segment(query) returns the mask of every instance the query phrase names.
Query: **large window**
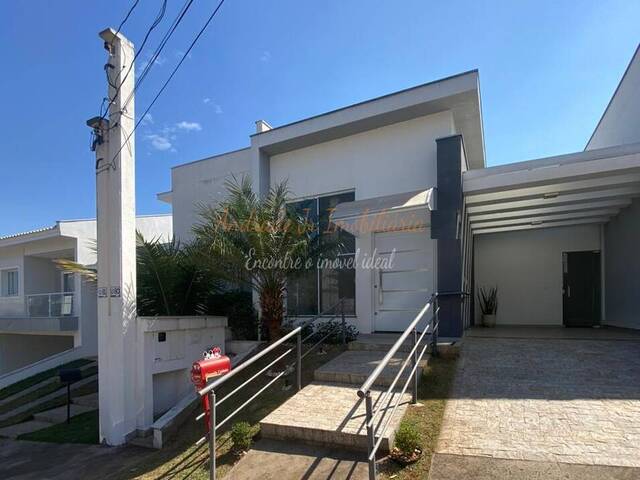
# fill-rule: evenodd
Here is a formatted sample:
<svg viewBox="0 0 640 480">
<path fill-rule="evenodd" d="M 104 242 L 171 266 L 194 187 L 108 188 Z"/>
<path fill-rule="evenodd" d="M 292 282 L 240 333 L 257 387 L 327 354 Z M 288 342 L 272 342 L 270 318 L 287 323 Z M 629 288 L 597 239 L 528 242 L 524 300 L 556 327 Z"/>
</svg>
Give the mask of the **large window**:
<svg viewBox="0 0 640 480">
<path fill-rule="evenodd" d="M 19 284 L 18 269 L 7 269 L 0 272 L 0 289 L 2 297 L 18 296 L 19 292 Z"/>
<path fill-rule="evenodd" d="M 340 229 L 330 222 L 329 218 L 331 213 L 339 203 L 354 201 L 355 197 L 352 192 L 307 199 L 293 203 L 289 206 L 316 226 L 316 234 L 322 238 L 338 237 L 343 247 L 339 256 L 341 260 L 339 268 L 310 269 L 290 280 L 287 287 L 287 308 L 290 315 L 316 315 L 328 310 L 342 298 L 345 302 L 345 313 L 355 316 L 355 269 L 353 263 L 353 258 L 355 254 L 355 239 L 353 235 Z"/>
</svg>

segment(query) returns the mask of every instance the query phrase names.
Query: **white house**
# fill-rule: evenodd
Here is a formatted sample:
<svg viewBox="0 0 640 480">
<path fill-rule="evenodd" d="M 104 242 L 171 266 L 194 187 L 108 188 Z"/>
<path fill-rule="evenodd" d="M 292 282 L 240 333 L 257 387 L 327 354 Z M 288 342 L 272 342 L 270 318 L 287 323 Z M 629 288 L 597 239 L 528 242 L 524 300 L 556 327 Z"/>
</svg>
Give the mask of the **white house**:
<svg viewBox="0 0 640 480">
<path fill-rule="evenodd" d="M 613 325 L 640 329 L 637 314 L 640 258 L 635 247 L 640 241 L 640 204 L 640 135 L 640 56 L 637 52 L 584 152 L 486 168 L 478 71 L 470 71 L 275 128 L 260 120 L 246 148 L 173 167 L 170 190 L 157 196 L 172 205 L 175 234 L 188 241 L 201 203 L 215 204 L 225 195 L 224 182 L 233 176 L 250 175 L 259 194 L 286 179 L 294 196 L 293 203 L 322 226 L 331 220 L 343 228 L 349 255 L 394 255 L 393 267 L 375 270 L 359 264 L 353 269 L 315 271 L 288 286 L 287 308 L 296 315 L 321 314 L 339 298 L 347 301 L 350 320 L 362 333 L 402 331 L 435 291 L 441 294 L 441 335 L 459 337 L 467 327 L 479 321 L 478 305 L 446 293 L 467 292 L 474 296 L 479 286 L 497 286 L 499 300 L 498 323 L 537 325 Z"/>
<path fill-rule="evenodd" d="M 53 226 L 32 231 L 0 237 L 0 377 L 56 355 L 53 367 L 67 359 L 97 355 L 97 313 L 95 284 L 81 280 L 78 275 L 62 272 L 54 262 L 55 259 L 67 259 L 86 265 L 95 265 L 96 220 L 57 221 Z M 170 216 L 138 216 L 137 228 L 147 239 L 156 238 L 169 239 L 172 235 L 172 220 Z"/>
</svg>

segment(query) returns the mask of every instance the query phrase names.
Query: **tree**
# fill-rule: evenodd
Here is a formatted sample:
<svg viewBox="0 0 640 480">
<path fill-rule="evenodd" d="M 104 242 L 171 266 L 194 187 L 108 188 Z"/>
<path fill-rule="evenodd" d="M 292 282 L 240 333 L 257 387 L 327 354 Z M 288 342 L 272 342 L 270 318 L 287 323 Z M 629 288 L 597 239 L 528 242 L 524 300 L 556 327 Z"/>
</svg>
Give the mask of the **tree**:
<svg viewBox="0 0 640 480">
<path fill-rule="evenodd" d="M 304 217 L 287 208 L 289 193 L 286 182 L 272 187 L 264 198 L 260 198 L 253 192 L 250 179 L 246 176 L 239 180 L 234 178 L 227 182 L 228 197 L 216 206 L 201 206 L 201 221 L 193 229 L 199 251 L 205 254 L 210 268 L 234 283 L 245 284 L 257 292 L 263 324 L 267 326 L 271 340 L 279 338 L 284 312 L 284 302 L 287 280 L 315 265 L 316 259 L 322 255 L 329 257 L 337 252 L 339 245 L 336 241 L 321 238 L 315 226 Z"/>
<path fill-rule="evenodd" d="M 212 300 L 222 292 L 224 286 L 220 280 L 210 274 L 209 270 L 200 265 L 201 256 L 193 245 L 182 245 L 176 239 L 166 242 L 156 239 L 147 240 L 137 231 L 137 313 L 142 316 L 174 316 L 207 314 L 211 308 Z M 87 280 L 96 282 L 98 273 L 95 268 L 64 259 L 54 260 L 61 270 L 82 275 Z M 93 250 L 97 250 L 94 242 L 92 246 Z"/>
</svg>

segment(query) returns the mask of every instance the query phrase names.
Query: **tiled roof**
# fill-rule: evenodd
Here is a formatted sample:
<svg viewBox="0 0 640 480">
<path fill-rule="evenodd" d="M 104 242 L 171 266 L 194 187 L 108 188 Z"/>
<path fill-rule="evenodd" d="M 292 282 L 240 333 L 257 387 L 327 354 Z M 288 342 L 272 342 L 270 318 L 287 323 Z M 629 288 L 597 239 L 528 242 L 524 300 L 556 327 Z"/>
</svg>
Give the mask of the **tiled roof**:
<svg viewBox="0 0 640 480">
<path fill-rule="evenodd" d="M 57 224 L 53 226 L 47 227 L 33 230 L 4 236 L 0 236 L 0 240 L 4 240 L 14 238 L 20 237 L 33 234 L 45 232 L 53 230 L 57 228 Z"/>
</svg>

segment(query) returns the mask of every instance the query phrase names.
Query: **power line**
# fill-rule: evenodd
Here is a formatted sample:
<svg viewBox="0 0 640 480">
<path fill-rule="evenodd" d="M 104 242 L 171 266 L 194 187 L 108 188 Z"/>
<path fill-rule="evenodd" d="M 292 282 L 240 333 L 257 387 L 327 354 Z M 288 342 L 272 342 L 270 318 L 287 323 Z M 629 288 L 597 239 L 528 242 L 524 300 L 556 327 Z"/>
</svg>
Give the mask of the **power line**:
<svg viewBox="0 0 640 480">
<path fill-rule="evenodd" d="M 127 107 L 134 95 L 140 87 L 155 64 L 158 58 L 169 40 L 183 19 L 192 4 L 194 0 L 187 0 L 183 5 L 183 6 L 156 48 L 136 82 L 134 88 L 125 101 L 122 107 L 123 110 Z"/>
<path fill-rule="evenodd" d="M 139 48 L 135 54 L 133 59 L 124 77 L 117 85 L 112 84 L 107 71 L 107 79 L 110 85 L 116 90 L 113 96 L 110 100 L 105 112 L 100 115 L 102 119 L 105 119 L 110 107 L 117 99 L 123 84 L 126 80 L 133 69 L 136 60 L 143 50 L 148 40 L 151 33 L 160 23 L 166 13 L 167 0 L 163 0 L 161 7 L 156 17 L 147 31 Z"/>
<path fill-rule="evenodd" d="M 134 10 L 137 6 L 140 0 L 135 0 L 133 4 L 121 22 L 116 31 L 114 38 L 115 40 L 115 36 L 117 36 L 121 29 L 128 20 L 130 16 Z M 112 46 L 113 39 L 112 38 L 111 45 Z"/>
<path fill-rule="evenodd" d="M 188 55 L 225 2 L 225 0 L 221 0 L 191 43 L 181 59 L 173 70 L 170 75 L 159 90 L 147 108 L 136 123 L 133 130 L 132 130 L 111 160 L 110 164 L 115 170 L 115 160 L 143 120 L 170 82 Z"/>
</svg>

